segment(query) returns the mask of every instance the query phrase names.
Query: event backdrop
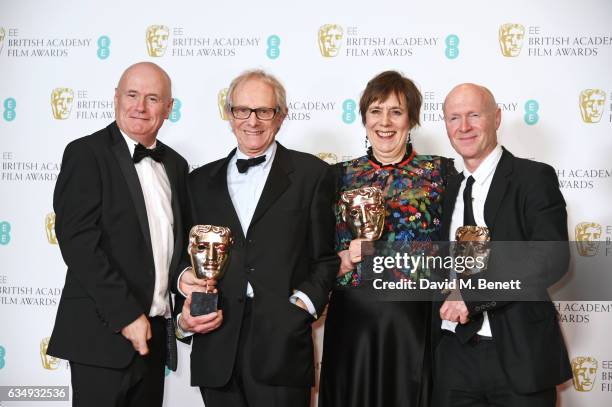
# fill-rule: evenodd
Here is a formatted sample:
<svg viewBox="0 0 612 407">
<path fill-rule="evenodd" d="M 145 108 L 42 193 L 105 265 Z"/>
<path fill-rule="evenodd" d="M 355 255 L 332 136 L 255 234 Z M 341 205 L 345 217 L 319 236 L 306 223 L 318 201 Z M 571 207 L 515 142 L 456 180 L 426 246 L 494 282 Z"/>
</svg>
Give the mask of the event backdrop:
<svg viewBox="0 0 612 407">
<path fill-rule="evenodd" d="M 45 354 L 66 270 L 55 238 L 52 194 L 66 143 L 106 126 L 114 118 L 113 90 L 122 71 L 133 62 L 147 60 L 161 65 L 173 78 L 174 110 L 159 136 L 184 156 L 194 168 L 225 155 L 236 144 L 220 107 L 230 80 L 244 70 L 261 67 L 280 77 L 288 92 L 289 114 L 277 138 L 287 147 L 312 153 L 332 163 L 364 154 L 364 132 L 356 105 L 367 81 L 382 70 L 395 69 L 414 79 L 424 96 L 420 127 L 411 133 L 417 151 L 456 157 L 447 140 L 441 108 L 446 93 L 459 82 L 475 82 L 491 88 L 503 113 L 499 140 L 516 155 L 549 163 L 557 170 L 561 188 L 568 204 L 570 237 L 583 241 L 598 240 L 602 242 L 575 253 L 580 256 L 612 254 L 611 174 L 612 120 L 612 4 L 609 0 L 491 1 L 294 1 L 121 1 L 21 0 L 0 4 L 0 386 L 69 386 L 68 363 Z M 557 303 L 576 378 L 560 388 L 561 406 L 609 406 L 612 399 L 611 304 L 604 299 L 588 302 L 566 301 Z M 189 346 L 180 345 L 180 369 L 167 375 L 165 406 L 201 406 L 198 390 L 189 387 Z M 319 360 L 323 321 L 318 321 L 315 333 Z M 70 406 L 70 402 L 39 402 L 35 405 Z M 31 405 L 23 403 L 0 401 L 2 405 Z"/>
</svg>

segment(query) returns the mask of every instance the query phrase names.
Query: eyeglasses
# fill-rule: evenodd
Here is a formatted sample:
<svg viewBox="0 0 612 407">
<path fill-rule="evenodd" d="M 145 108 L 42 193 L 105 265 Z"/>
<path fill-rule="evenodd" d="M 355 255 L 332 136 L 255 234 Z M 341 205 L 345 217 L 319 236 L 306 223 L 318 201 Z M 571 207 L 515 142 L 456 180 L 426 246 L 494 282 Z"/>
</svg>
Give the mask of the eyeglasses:
<svg viewBox="0 0 612 407">
<path fill-rule="evenodd" d="M 232 106 L 230 109 L 233 117 L 236 119 L 241 119 L 241 120 L 250 118 L 251 115 L 254 111 L 257 119 L 262 120 L 272 120 L 279 111 L 278 107 L 276 108 L 261 107 L 259 108 L 252 108 L 241 106 Z"/>
</svg>

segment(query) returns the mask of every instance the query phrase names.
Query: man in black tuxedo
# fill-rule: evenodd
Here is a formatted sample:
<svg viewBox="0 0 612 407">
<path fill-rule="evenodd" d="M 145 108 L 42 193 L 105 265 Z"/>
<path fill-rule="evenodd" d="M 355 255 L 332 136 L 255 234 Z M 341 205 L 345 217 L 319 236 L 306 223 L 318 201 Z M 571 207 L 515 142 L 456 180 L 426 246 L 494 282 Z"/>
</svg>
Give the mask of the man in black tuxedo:
<svg viewBox="0 0 612 407">
<path fill-rule="evenodd" d="M 287 149 L 274 139 L 287 113 L 285 90 L 274 77 L 262 71 L 249 71 L 234 79 L 229 88 L 225 107 L 238 145 L 227 157 L 199 168 L 190 175 L 189 182 L 194 212 L 194 223 L 229 227 L 235 239 L 224 276 L 217 284 L 220 297 L 220 311 L 195 318 L 190 314 L 191 293 L 203 282 L 195 278 L 190 268 L 179 276 L 179 290 L 187 297 L 178 320 L 183 334 L 193 333 L 191 360 L 191 384 L 200 387 L 206 407 L 287 406 L 308 406 L 314 378 L 311 324 L 322 313 L 339 266 L 339 260 L 334 251 L 334 218 L 332 209 L 335 185 L 329 165 L 311 155 Z"/>
<path fill-rule="evenodd" d="M 556 386 L 572 377 L 566 348 L 559 327 L 556 310 L 547 296 L 540 302 L 487 300 L 470 301 L 471 291 L 455 291 L 440 305 L 435 308 L 432 339 L 435 356 L 434 406 L 556 406 Z M 567 214 L 555 171 L 548 165 L 515 157 L 498 144 L 496 133 L 501 121 L 501 113 L 489 89 L 473 84 L 463 84 L 453 88 L 444 102 L 445 124 L 451 144 L 463 159 L 465 170 L 449 180 L 443 210 L 443 237 L 453 240 L 458 226 L 475 225 L 488 227 L 492 241 L 568 241 Z M 555 259 L 536 258 L 534 262 L 516 271 L 518 275 L 532 275 L 530 281 L 546 281 L 546 285 L 558 280 L 567 270 L 569 257 L 567 250 L 554 250 Z M 504 247 L 492 247 L 492 256 Z"/>
<path fill-rule="evenodd" d="M 66 147 L 54 194 L 55 226 L 60 248 L 68 269 L 54 327 L 47 353 L 70 361 L 73 393 L 73 406 L 161 406 L 163 401 L 164 365 L 167 360 L 170 368 L 176 368 L 176 343 L 171 322 L 171 302 L 168 289 L 169 281 L 184 252 L 184 216 L 189 214 L 187 188 L 188 165 L 181 156 L 156 139 L 158 131 L 172 109 L 171 83 L 168 74 L 154 63 L 137 63 L 123 73 L 115 91 L 115 122 L 93 134 L 73 141 Z"/>
</svg>

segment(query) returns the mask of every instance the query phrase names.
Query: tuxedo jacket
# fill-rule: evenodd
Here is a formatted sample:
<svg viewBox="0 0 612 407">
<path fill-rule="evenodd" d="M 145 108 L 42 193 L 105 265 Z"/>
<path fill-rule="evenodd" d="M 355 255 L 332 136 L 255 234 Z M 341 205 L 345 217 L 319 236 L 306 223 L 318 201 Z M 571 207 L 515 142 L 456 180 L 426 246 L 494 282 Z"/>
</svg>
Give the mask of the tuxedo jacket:
<svg viewBox="0 0 612 407">
<path fill-rule="evenodd" d="M 120 368 L 127 366 L 135 355 L 134 347 L 119 331 L 143 314 L 148 315 L 152 302 L 155 279 L 155 272 L 149 228 L 144 198 L 138 176 L 127 145 L 115 122 L 107 127 L 93 134 L 73 141 L 66 147 L 54 193 L 55 227 L 62 256 L 68 268 L 53 331 L 48 348 L 48 354 L 79 363 L 105 367 Z M 169 278 L 169 286 L 174 276 L 172 272 L 177 266 L 185 249 L 184 223 L 183 216 L 189 215 L 187 188 L 188 165 L 181 156 L 167 146 L 163 164 L 171 186 L 174 236 L 174 245 Z"/>
<path fill-rule="evenodd" d="M 234 238 L 224 276 L 218 282 L 219 308 L 223 310 L 224 320 L 219 329 L 206 334 L 196 334 L 192 337 L 191 384 L 206 387 L 221 387 L 229 381 L 234 365 L 242 322 L 248 281 L 252 286 L 255 294 L 252 303 L 250 348 L 252 375 L 260 382 L 271 385 L 292 386 L 312 386 L 314 379 L 314 358 L 311 331 L 313 316 L 288 300 L 294 290 L 301 290 L 311 299 L 318 316 L 322 313 L 339 267 L 339 260 L 334 250 L 334 234 L 335 222 L 332 208 L 335 190 L 334 176 L 327 164 L 311 155 L 287 149 L 278 144 L 273 163 L 246 235 L 243 231 L 228 191 L 227 178 L 227 166 L 236 149 L 225 158 L 208 164 L 192 172 L 188 178 L 192 198 L 194 224 L 209 224 L 230 227 Z M 180 312 L 184 298 L 178 294 L 175 312 Z"/>
<path fill-rule="evenodd" d="M 519 393 L 530 393 L 548 389 L 571 378 L 572 374 L 567 352 L 558 321 L 556 309 L 545 293 L 546 301 L 469 301 L 469 290 L 462 290 L 462 295 L 472 318 L 487 310 L 491 329 L 500 362 L 513 389 Z M 568 241 L 566 208 L 555 171 L 550 165 L 515 157 L 505 148 L 496 169 L 485 201 L 484 216 L 492 241 Z M 535 274 L 548 286 L 559 280 L 568 270 L 569 251 L 556 249 L 554 258 L 538 258 L 524 265 L 528 273 Z M 455 204 L 462 179 L 462 174 L 449 178 L 443 209 L 442 237 L 447 240 Z M 435 348 L 441 336 L 440 302 L 434 305 L 432 333 Z M 494 257 L 496 246 L 491 250 Z"/>
</svg>

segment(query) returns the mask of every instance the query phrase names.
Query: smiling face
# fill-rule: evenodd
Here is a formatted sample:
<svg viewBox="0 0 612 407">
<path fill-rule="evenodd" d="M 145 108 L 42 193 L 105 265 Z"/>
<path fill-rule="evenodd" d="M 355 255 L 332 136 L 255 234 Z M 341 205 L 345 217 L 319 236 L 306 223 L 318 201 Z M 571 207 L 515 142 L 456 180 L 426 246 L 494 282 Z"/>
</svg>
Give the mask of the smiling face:
<svg viewBox="0 0 612 407">
<path fill-rule="evenodd" d="M 163 123 L 168 117 L 171 110 L 173 101 L 171 97 L 170 82 L 164 71 L 156 65 L 151 63 L 140 63 L 132 66 L 125 71 L 120 80 L 115 92 L 115 115 L 118 127 L 131 138 L 147 147 L 152 145 L 155 141 L 157 134 Z"/>
<path fill-rule="evenodd" d="M 284 115 L 278 111 L 271 120 L 262 120 L 257 118 L 256 113 L 252 111 L 248 119 L 237 119 L 229 112 L 228 114 L 231 127 L 233 132 L 236 137 L 239 148 L 245 154 L 251 157 L 262 155 L 272 143 L 284 119 Z M 247 79 L 235 87 L 232 95 L 231 102 L 232 107 L 237 108 L 241 107 L 250 109 L 263 108 L 277 109 L 278 105 L 276 99 L 273 86 L 256 77 Z"/>
<path fill-rule="evenodd" d="M 496 133 L 501 121 L 501 110 L 497 107 L 491 94 L 485 88 L 472 84 L 464 84 L 456 87 L 450 92 L 445 101 L 444 106 L 445 123 L 448 136 L 452 146 L 463 159 L 466 167 L 470 172 L 474 172 L 480 164 L 493 150 L 497 144 L 497 137 Z"/>
<path fill-rule="evenodd" d="M 366 121 L 365 124 L 367 137 L 371 145 L 375 157 L 381 162 L 385 164 L 390 163 L 396 163 L 402 159 L 406 152 L 406 143 L 410 126 L 410 122 L 408 112 L 403 98 L 399 99 L 395 93 L 392 93 L 383 101 L 378 100 L 373 102 L 368 106 L 365 117 Z"/>
</svg>

